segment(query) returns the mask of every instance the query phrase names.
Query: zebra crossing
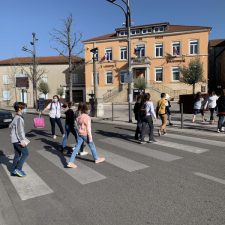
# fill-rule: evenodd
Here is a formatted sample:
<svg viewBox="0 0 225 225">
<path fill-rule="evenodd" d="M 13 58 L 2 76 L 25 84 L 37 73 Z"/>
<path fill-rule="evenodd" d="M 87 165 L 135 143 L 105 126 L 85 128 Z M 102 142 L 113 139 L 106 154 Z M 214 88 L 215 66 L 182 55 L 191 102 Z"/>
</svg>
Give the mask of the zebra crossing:
<svg viewBox="0 0 225 225">
<path fill-rule="evenodd" d="M 108 146 L 129 152 L 145 156 L 152 159 L 170 163 L 177 160 L 181 160 L 185 157 L 179 155 L 179 151 L 175 154 L 168 153 L 173 149 L 183 151 L 184 151 L 190 154 L 202 154 L 211 150 L 208 148 L 194 146 L 197 143 L 208 144 L 212 146 L 224 147 L 225 142 L 205 139 L 198 137 L 190 137 L 178 134 L 169 134 L 166 139 L 161 139 L 157 141 L 159 142 L 144 145 L 117 138 L 107 138 L 99 140 L 99 147 L 97 144 L 97 151 L 100 156 L 103 155 L 106 159 L 106 163 L 123 170 L 128 173 L 132 173 L 136 171 L 143 170 L 149 168 L 149 165 L 143 163 L 115 153 L 109 150 L 106 150 Z M 28 175 L 27 177 L 21 179 L 21 178 L 11 176 L 9 170 L 12 159 L 12 156 L 4 157 L 0 156 L 0 162 L 4 170 L 15 189 L 21 200 L 26 200 L 50 194 L 54 192 L 44 180 L 38 175 L 38 171 L 36 171 L 29 165 L 25 162 L 24 169 Z M 77 168 L 75 169 L 70 169 L 66 168 L 66 162 L 68 161 L 68 157 L 65 159 L 58 151 L 58 154 L 42 149 L 37 151 L 38 155 L 46 159 L 50 163 L 77 182 L 83 185 L 101 181 L 107 179 L 107 177 L 104 173 L 104 171 L 99 172 L 99 166 L 96 170 L 90 167 L 81 160 L 76 160 Z M 212 181 L 225 185 L 225 180 L 195 171 L 194 175 Z M 191 142 L 189 144 L 184 144 L 176 143 L 176 139 L 182 140 Z M 158 150 L 160 146 L 167 147 L 167 150 Z M 52 151 L 57 151 L 56 149 L 52 149 Z"/>
</svg>

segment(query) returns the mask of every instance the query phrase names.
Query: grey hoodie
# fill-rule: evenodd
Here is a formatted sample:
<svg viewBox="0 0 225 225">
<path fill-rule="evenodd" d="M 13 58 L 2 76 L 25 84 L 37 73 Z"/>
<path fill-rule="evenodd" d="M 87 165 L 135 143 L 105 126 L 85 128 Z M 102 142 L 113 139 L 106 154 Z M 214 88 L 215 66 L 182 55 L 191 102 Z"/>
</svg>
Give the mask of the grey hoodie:
<svg viewBox="0 0 225 225">
<path fill-rule="evenodd" d="M 17 114 L 16 114 L 14 118 L 9 127 L 11 129 L 11 133 L 10 135 L 11 139 L 11 143 L 15 143 L 20 142 L 24 140 L 25 140 L 25 135 L 24 124 L 24 120 L 22 116 Z"/>
</svg>

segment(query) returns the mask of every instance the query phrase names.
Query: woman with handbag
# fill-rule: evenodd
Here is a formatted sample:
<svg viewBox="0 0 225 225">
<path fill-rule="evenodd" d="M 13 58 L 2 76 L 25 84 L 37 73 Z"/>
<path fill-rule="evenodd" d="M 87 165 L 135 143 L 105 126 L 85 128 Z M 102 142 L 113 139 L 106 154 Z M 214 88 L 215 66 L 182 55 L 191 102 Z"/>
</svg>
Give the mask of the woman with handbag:
<svg viewBox="0 0 225 225">
<path fill-rule="evenodd" d="M 24 122 L 24 118 L 22 117 L 23 111 L 26 108 L 26 104 L 22 102 L 16 102 L 15 104 L 14 102 L 14 107 L 16 114 L 12 122 L 9 127 L 11 129 L 11 133 L 10 135 L 11 139 L 11 143 L 13 144 L 15 154 L 14 156 L 11 173 L 12 176 L 17 176 L 22 177 L 26 176 L 26 174 L 22 169 L 23 166 L 29 154 L 28 151 L 27 146 L 29 142 L 29 140 L 25 137 Z"/>
<path fill-rule="evenodd" d="M 51 127 L 51 131 L 53 136 L 53 139 L 56 139 L 55 130 L 55 123 L 57 124 L 63 137 L 64 137 L 64 132 L 63 127 L 61 121 L 61 108 L 63 104 L 60 103 L 58 95 L 54 95 L 53 98 L 52 103 L 51 101 L 43 111 L 44 112 L 48 110 L 49 110 L 49 114 Z"/>
</svg>

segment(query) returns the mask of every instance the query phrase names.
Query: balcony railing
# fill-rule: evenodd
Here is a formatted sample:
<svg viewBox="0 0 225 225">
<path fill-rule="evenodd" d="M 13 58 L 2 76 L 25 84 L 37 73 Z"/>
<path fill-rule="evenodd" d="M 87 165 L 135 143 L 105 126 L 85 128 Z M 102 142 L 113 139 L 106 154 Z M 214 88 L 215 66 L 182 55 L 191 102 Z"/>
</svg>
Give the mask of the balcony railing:
<svg viewBox="0 0 225 225">
<path fill-rule="evenodd" d="M 150 58 L 148 57 L 132 57 L 131 60 L 131 64 L 134 65 L 146 64 L 150 64 Z"/>
</svg>

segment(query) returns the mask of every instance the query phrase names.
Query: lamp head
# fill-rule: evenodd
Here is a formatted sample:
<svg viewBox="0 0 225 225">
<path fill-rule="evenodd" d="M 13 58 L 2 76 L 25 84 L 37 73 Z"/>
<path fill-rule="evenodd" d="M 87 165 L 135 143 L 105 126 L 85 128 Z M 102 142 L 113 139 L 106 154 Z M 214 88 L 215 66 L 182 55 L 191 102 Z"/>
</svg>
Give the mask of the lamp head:
<svg viewBox="0 0 225 225">
<path fill-rule="evenodd" d="M 98 48 L 94 48 L 89 51 L 92 52 L 94 54 L 97 52 Z"/>
</svg>

